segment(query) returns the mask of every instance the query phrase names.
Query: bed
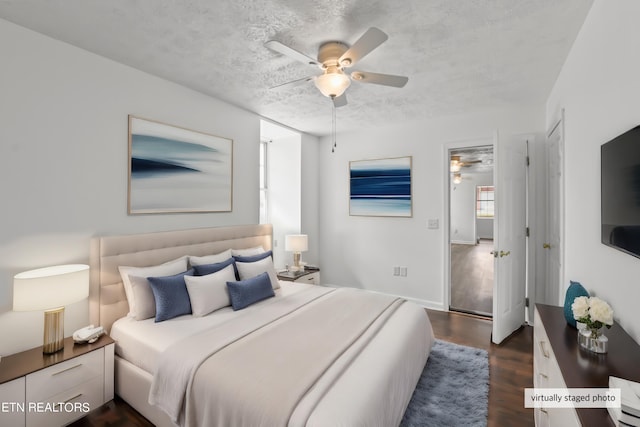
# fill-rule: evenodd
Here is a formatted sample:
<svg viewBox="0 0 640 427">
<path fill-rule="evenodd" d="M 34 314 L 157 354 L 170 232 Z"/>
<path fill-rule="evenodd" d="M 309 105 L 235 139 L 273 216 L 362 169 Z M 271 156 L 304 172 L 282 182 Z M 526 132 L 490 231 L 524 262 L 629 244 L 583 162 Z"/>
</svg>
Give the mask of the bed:
<svg viewBox="0 0 640 427">
<path fill-rule="evenodd" d="M 265 251 L 272 249 L 272 229 L 270 225 L 244 225 L 93 238 L 91 246 L 90 316 L 93 324 L 102 325 L 116 341 L 115 374 L 115 393 L 157 426 L 188 425 L 263 425 L 314 426 L 343 425 L 390 426 L 399 424 L 423 369 L 434 341 L 431 325 L 424 309 L 402 299 L 354 289 L 319 286 L 283 281 L 274 286 L 273 297 L 262 299 L 240 310 L 224 307 L 202 316 L 187 314 L 159 322 L 153 318 L 138 320 L 132 317 L 119 268 L 155 266 L 185 256 L 204 257 L 230 249 L 239 250 L 260 247 Z"/>
</svg>

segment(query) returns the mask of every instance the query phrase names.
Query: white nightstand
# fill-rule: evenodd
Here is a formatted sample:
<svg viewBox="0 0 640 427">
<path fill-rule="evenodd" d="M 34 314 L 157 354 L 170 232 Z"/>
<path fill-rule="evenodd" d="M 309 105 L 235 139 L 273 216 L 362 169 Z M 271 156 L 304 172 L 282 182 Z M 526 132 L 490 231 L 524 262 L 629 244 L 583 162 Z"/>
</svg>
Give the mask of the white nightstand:
<svg viewBox="0 0 640 427">
<path fill-rule="evenodd" d="M 42 354 L 42 346 L 0 359 L 0 426 L 62 426 L 82 417 L 92 410 L 96 409 L 114 398 L 114 341 L 105 335 L 93 344 L 74 344 L 72 338 L 66 338 L 63 350 L 50 355 Z"/>
<path fill-rule="evenodd" d="M 284 271 L 278 272 L 278 280 L 290 281 L 300 283 L 306 283 L 316 285 L 320 285 L 320 271 L 316 270 L 290 271 Z"/>
</svg>

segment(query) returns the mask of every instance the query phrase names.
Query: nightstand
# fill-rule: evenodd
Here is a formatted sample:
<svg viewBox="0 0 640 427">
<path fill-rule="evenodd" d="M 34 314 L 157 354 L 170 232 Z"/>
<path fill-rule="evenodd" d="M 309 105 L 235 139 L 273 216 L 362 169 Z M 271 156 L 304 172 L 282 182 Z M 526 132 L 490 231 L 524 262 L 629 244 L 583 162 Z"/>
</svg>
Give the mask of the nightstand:
<svg viewBox="0 0 640 427">
<path fill-rule="evenodd" d="M 82 417 L 92 410 L 113 399 L 114 395 L 114 342 L 108 335 L 104 335 L 93 344 L 75 344 L 70 336 L 64 340 L 64 349 L 54 354 L 46 355 L 42 353 L 42 346 L 0 359 L 0 426 L 62 426 Z"/>
<path fill-rule="evenodd" d="M 286 271 L 286 270 L 278 272 L 278 280 L 297 282 L 298 283 L 307 283 L 315 285 L 320 285 L 320 273 L 319 269 L 317 270 L 290 271 Z"/>
</svg>

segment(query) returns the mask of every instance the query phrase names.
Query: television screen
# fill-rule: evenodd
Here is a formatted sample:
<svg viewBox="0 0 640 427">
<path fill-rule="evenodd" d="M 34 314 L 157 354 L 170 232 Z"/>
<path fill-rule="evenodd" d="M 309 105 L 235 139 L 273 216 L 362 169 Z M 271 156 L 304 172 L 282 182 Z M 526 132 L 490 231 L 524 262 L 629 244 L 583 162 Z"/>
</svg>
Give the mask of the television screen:
<svg viewBox="0 0 640 427">
<path fill-rule="evenodd" d="M 601 146 L 601 235 L 602 243 L 634 256 L 640 257 L 640 125 L 622 134 Z"/>
</svg>

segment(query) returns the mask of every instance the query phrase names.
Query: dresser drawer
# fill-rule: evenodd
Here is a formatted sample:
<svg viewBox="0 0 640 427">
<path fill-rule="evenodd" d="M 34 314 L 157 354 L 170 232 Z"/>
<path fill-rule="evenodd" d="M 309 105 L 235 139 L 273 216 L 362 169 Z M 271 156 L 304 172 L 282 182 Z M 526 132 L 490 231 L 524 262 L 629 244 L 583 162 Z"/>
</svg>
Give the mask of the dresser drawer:
<svg viewBox="0 0 640 427">
<path fill-rule="evenodd" d="M 31 407 L 26 414 L 26 427 L 40 427 L 61 426 L 69 423 L 86 415 L 88 412 L 101 406 L 103 402 L 103 397 L 104 381 L 102 376 L 99 376 L 72 387 L 64 391 L 58 393 L 48 398 L 36 401 L 31 401 L 35 407 Z"/>
<path fill-rule="evenodd" d="M 29 402 L 38 402 L 47 400 L 51 397 L 97 377 L 103 381 L 104 369 L 104 349 L 100 349 L 38 371 L 32 374 L 27 375 L 26 380 L 26 400 Z"/>
</svg>

